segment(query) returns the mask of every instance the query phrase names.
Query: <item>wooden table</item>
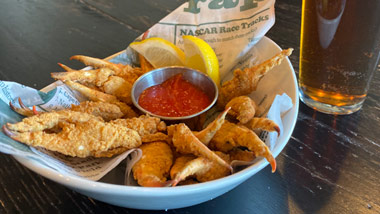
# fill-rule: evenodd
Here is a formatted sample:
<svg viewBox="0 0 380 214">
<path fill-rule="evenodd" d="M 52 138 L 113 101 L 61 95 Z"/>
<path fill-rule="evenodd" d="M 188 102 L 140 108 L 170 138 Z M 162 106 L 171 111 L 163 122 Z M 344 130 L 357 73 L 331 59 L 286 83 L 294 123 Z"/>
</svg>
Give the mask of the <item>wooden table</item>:
<svg viewBox="0 0 380 214">
<path fill-rule="evenodd" d="M 301 103 L 296 127 L 288 144 L 278 157 L 278 171 L 273 175 L 268 167 L 231 191 L 213 200 L 191 207 L 175 210 L 152 212 L 122 208 L 103 203 L 82 195 L 38 175 L 24 167 L 8 155 L 0 154 L 0 213 L 162 213 L 380 213 L 380 129 L 380 94 L 380 76 L 378 70 L 374 76 L 368 96 L 361 111 L 348 116 L 336 116 L 319 113 Z M 48 0 L 30 1 L 1 0 L 0 5 L 0 79 L 18 82 L 34 88 L 42 88 L 52 82 L 50 72 L 60 71 L 57 62 L 80 68 L 81 64 L 68 61 L 70 56 L 80 54 L 102 58 L 124 49 L 131 41 L 180 5 L 186 0 L 118 0 Z M 296 50 L 290 58 L 297 73 L 298 69 L 301 0 L 283 0 L 276 2 L 276 24 L 266 35 L 284 48 L 292 47 Z"/>
</svg>

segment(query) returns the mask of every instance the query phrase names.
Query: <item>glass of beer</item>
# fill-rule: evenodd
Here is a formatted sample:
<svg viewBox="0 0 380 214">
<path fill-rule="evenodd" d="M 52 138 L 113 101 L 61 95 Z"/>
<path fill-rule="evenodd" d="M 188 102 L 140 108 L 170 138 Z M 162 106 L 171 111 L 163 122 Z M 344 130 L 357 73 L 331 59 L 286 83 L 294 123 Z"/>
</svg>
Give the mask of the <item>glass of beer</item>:
<svg viewBox="0 0 380 214">
<path fill-rule="evenodd" d="M 366 97 L 371 79 L 379 63 L 380 51 L 380 0 L 303 0 L 302 13 L 299 78 L 300 98 L 307 105 L 321 112 L 332 114 L 350 114 L 357 111 L 361 108 Z"/>
</svg>

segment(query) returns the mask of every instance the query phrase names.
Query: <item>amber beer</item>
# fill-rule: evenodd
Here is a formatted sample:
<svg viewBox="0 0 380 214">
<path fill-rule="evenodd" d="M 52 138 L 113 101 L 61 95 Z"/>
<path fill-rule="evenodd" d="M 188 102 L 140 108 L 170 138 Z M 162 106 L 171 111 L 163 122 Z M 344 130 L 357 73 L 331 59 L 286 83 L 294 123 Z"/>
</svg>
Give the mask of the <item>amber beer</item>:
<svg viewBox="0 0 380 214">
<path fill-rule="evenodd" d="M 368 91 L 371 78 L 379 62 L 380 44 L 380 0 L 303 0 L 301 32 L 299 82 L 301 100 L 308 105 L 322 112 L 336 114 L 348 114 L 356 111 L 360 109 L 364 101 Z"/>
</svg>

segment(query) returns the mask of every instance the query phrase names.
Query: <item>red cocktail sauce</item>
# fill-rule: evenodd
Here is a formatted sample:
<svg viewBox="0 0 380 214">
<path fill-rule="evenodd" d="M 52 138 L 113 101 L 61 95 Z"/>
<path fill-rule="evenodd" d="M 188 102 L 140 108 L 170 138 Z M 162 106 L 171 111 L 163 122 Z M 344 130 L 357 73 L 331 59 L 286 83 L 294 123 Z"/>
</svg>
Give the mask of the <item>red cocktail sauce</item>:
<svg viewBox="0 0 380 214">
<path fill-rule="evenodd" d="M 211 104 L 211 101 L 207 95 L 200 89 L 189 82 L 183 78 L 182 74 L 178 74 L 170 78 L 161 84 L 150 87 L 144 90 L 140 96 L 138 102 L 141 107 L 152 113 L 162 116 L 172 117 L 176 117 L 187 116 L 198 112 L 204 109 Z"/>
</svg>

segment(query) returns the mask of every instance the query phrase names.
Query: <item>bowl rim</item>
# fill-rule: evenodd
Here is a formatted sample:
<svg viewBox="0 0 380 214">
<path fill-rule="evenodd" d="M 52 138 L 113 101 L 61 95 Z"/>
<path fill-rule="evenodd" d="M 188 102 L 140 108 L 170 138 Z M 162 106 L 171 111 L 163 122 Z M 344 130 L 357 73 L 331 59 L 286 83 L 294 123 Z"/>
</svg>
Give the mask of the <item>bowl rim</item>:
<svg viewBox="0 0 380 214">
<path fill-rule="evenodd" d="M 150 71 L 140 76 L 134 83 L 131 90 L 131 94 L 132 102 L 137 109 L 138 107 L 138 109 L 146 114 L 165 120 L 181 120 L 190 119 L 199 115 L 207 111 L 213 107 L 216 102 L 218 98 L 219 92 L 217 84 L 207 75 L 204 73 L 196 69 L 191 68 L 184 66 L 167 66 L 165 67 L 157 68 Z M 187 71 L 195 72 L 199 74 L 209 81 L 210 82 L 211 82 L 215 90 L 212 101 L 211 102 L 207 107 L 200 111 L 196 113 L 190 115 L 178 117 L 171 117 L 155 114 L 145 109 L 139 105 L 137 100 L 136 100 L 134 95 L 136 87 L 136 86 L 141 80 L 154 73 L 161 72 L 165 72 L 163 71 L 167 69 L 177 69 Z M 173 75 L 164 80 L 165 81 L 174 76 L 175 75 Z"/>
</svg>

